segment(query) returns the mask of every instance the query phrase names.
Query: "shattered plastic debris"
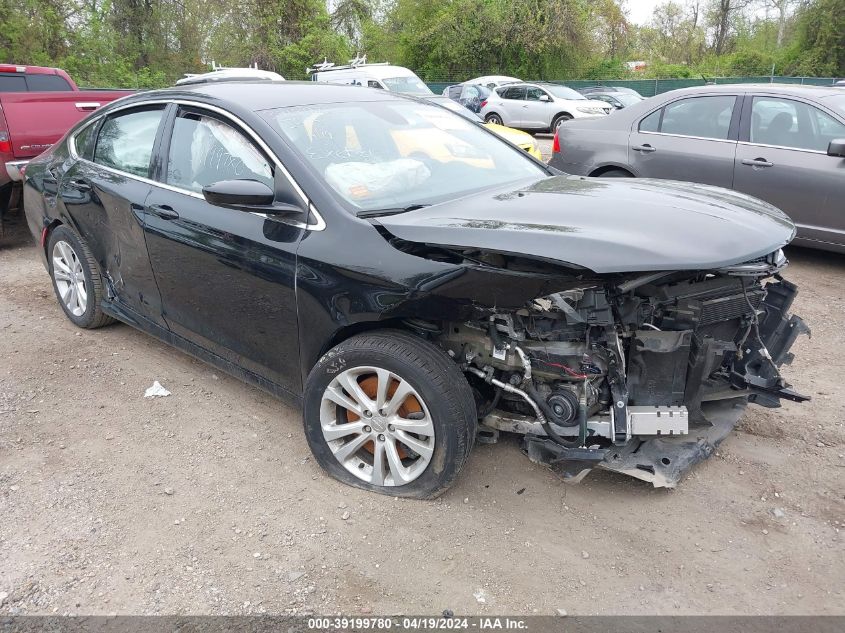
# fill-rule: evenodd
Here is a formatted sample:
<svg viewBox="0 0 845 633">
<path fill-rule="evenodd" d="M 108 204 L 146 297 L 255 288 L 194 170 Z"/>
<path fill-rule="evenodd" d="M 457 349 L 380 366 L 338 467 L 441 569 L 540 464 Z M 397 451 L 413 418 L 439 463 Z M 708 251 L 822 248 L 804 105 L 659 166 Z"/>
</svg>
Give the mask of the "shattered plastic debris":
<svg viewBox="0 0 845 633">
<path fill-rule="evenodd" d="M 156 380 L 151 387 L 147 388 L 144 395 L 145 398 L 165 397 L 171 395 L 171 392 L 166 389 Z"/>
</svg>

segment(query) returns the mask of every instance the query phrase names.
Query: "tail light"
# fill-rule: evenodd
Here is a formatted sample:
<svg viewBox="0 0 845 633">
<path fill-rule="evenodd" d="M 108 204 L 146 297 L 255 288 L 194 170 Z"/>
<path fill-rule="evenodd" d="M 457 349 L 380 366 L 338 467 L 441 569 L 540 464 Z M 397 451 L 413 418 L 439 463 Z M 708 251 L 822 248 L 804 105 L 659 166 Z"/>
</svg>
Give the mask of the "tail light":
<svg viewBox="0 0 845 633">
<path fill-rule="evenodd" d="M 0 153 L 12 153 L 11 141 L 9 135 L 8 131 L 4 130 L 0 130 Z"/>
<path fill-rule="evenodd" d="M 552 147 L 552 153 L 560 153 L 561 149 L 560 150 L 560 145 L 558 133 L 558 130 L 556 130 L 554 135 Z"/>
<path fill-rule="evenodd" d="M 480 108 L 484 108 L 487 104 L 487 100 L 486 99 L 480 102 Z"/>
<path fill-rule="evenodd" d="M 0 72 L 7 72 L 26 73 L 26 66 L 17 65 L 9 64 L 0 64 Z"/>
</svg>

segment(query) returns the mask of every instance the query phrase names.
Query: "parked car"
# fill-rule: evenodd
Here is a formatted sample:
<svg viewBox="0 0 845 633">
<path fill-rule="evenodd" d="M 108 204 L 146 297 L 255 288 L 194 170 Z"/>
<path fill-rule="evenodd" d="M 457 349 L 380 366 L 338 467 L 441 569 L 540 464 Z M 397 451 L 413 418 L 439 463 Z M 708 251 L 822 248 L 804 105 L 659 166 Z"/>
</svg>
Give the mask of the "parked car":
<svg viewBox="0 0 845 633">
<path fill-rule="evenodd" d="M 458 84 L 456 85 L 447 87 L 443 92 L 443 96 L 446 96 L 456 102 L 477 114 L 481 111 L 481 103 L 491 94 L 491 89 L 480 84 Z"/>
<path fill-rule="evenodd" d="M 186 73 L 184 77 L 176 81 L 176 85 L 186 85 L 219 81 L 253 81 L 260 80 L 281 81 L 285 80 L 283 76 L 275 72 L 248 67 L 244 68 L 230 67 L 218 67 L 213 70 L 205 73 Z"/>
<path fill-rule="evenodd" d="M 311 75 L 312 81 L 346 85 L 362 86 L 417 96 L 428 96 L 433 94 L 426 84 L 412 71 L 405 67 L 392 65 L 385 63 L 366 63 L 366 57 L 350 60 L 350 65 L 340 66 L 325 62 L 307 70 Z"/>
<path fill-rule="evenodd" d="M 620 94 L 626 94 L 633 95 L 642 99 L 644 98 L 639 92 L 631 88 L 619 86 L 609 86 L 597 85 L 595 86 L 586 87 L 578 89 L 580 93 L 591 98 L 595 94 L 605 94 L 609 93 Z"/>
<path fill-rule="evenodd" d="M 435 103 L 452 111 L 474 122 L 485 125 L 489 130 L 533 156 L 538 160 L 542 161 L 543 157 L 536 140 L 529 134 L 520 130 L 492 123 L 486 123 L 476 114 L 465 107 L 446 97 L 440 96 L 425 97 L 425 100 L 430 103 Z"/>
<path fill-rule="evenodd" d="M 553 131 L 566 121 L 577 118 L 603 116 L 611 112 L 611 106 L 601 101 L 590 100 L 579 93 L 567 87 L 548 83 L 522 83 L 508 85 L 494 90 L 482 105 L 480 114 L 486 122 L 522 129 L 540 131 Z"/>
<path fill-rule="evenodd" d="M 845 79 L 837 81 L 834 85 L 836 86 L 845 87 Z"/>
<path fill-rule="evenodd" d="M 491 75 L 489 76 L 483 76 L 468 80 L 463 83 L 477 85 L 482 85 L 491 90 L 502 86 L 514 83 L 519 83 L 523 80 L 514 77 L 497 75 Z"/>
<path fill-rule="evenodd" d="M 664 93 L 600 121 L 579 121 L 559 130 L 550 164 L 569 173 L 593 176 L 630 176 L 681 180 L 725 187 L 763 199 L 783 209 L 798 225 L 796 244 L 845 252 L 845 215 L 842 211 L 845 192 L 845 94 L 838 88 L 768 84 L 736 84 L 698 87 Z"/>
<path fill-rule="evenodd" d="M 601 91 L 596 90 L 584 93 L 589 99 L 603 101 L 609 104 L 616 110 L 623 109 L 628 106 L 638 103 L 644 99 L 643 97 L 633 91 L 629 92 L 621 91 Z"/>
<path fill-rule="evenodd" d="M 81 91 L 66 72 L 61 69 L 0 63 L 0 235 L 4 218 L 10 207 L 14 207 L 18 196 L 22 170 L 29 160 L 51 146 L 75 123 L 92 111 L 107 103 L 132 93 L 129 91 L 93 90 Z"/>
<path fill-rule="evenodd" d="M 788 217 L 766 203 L 720 189 L 671 182 L 586 179 L 560 175 L 475 123 L 435 105 L 380 91 L 305 82 L 215 83 L 142 93 L 106 107 L 79 124 L 59 143 L 29 163 L 25 183 L 25 213 L 61 308 L 73 324 L 94 329 L 118 319 L 303 407 L 305 435 L 319 465 L 346 484 L 395 496 L 432 497 L 449 487 L 466 461 L 480 427 L 489 442 L 502 430 L 521 433 L 528 456 L 577 481 L 594 466 L 628 474 L 661 486 L 674 486 L 685 470 L 708 456 L 734 426 L 747 401 L 776 407 L 781 398 L 802 401 L 776 371 L 805 324 L 787 313 L 797 288 L 776 275 L 787 264 L 781 249 L 795 234 Z M 443 161 L 399 150 L 403 137 L 422 134 Z"/>
</svg>

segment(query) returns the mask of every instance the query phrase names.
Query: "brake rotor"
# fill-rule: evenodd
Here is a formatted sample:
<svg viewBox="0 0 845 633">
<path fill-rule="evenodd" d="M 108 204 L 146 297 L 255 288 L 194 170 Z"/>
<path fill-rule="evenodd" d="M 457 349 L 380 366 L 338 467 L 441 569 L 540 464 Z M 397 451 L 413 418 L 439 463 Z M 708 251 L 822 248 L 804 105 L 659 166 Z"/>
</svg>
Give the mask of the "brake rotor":
<svg viewBox="0 0 845 633">
<path fill-rule="evenodd" d="M 416 397 L 412 395 L 408 395 L 396 412 L 400 415 L 400 417 L 407 418 L 412 414 L 417 413 L 421 413 L 423 409 Z M 359 381 L 359 385 L 364 393 L 371 399 L 375 399 L 377 394 L 378 386 L 378 377 L 375 375 L 371 375 Z M 387 391 L 387 395 L 390 399 L 394 395 L 400 383 L 395 380 L 391 380 Z M 355 412 L 346 409 L 348 422 L 356 422 L 361 418 Z M 404 459 L 408 456 L 401 442 L 397 446 L 397 451 L 400 459 Z M 372 440 L 363 445 L 363 448 L 374 455 L 374 446 Z"/>
</svg>

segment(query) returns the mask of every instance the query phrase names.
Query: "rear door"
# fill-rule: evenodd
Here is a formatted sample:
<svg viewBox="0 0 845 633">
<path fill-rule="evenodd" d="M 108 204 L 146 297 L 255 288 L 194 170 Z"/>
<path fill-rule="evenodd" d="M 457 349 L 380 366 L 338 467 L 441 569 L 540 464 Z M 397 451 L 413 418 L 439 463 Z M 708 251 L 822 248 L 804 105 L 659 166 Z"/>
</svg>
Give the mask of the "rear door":
<svg viewBox="0 0 845 633">
<path fill-rule="evenodd" d="M 166 105 L 160 104 L 120 110 L 106 117 L 92 122 L 75 133 L 71 140 L 73 150 L 79 158 L 62 176 L 58 184 L 59 202 L 91 249 L 107 280 L 107 297 L 132 318 L 143 317 L 162 326 L 160 299 L 150 265 L 144 238 L 142 219 L 145 201 L 150 191 L 151 160 L 154 145 L 162 124 Z"/>
<path fill-rule="evenodd" d="M 636 122 L 629 137 L 628 160 L 635 174 L 640 177 L 659 178 L 694 182 L 730 188 L 733 184 L 734 160 L 736 152 L 741 98 L 737 95 L 718 94 L 689 97 L 674 100 Z"/>
<path fill-rule="evenodd" d="M 501 112 L 504 126 L 512 127 L 522 127 L 524 119 L 523 106 L 525 103 L 526 87 L 522 86 L 501 88 L 498 93 L 501 97 Z"/>
<path fill-rule="evenodd" d="M 278 189 L 287 181 L 280 169 L 247 129 L 223 115 L 202 108 L 183 106 L 179 110 L 161 145 L 162 167 L 147 202 L 144 218 L 148 249 L 162 299 L 165 320 L 174 333 L 219 356 L 296 394 L 301 390 L 295 287 L 296 249 L 305 229 L 281 218 L 270 218 L 259 214 L 211 205 L 203 198 L 202 187 L 224 180 L 256 179 Z"/>
<path fill-rule="evenodd" d="M 744 109 L 735 167 L 734 189 L 758 197 L 782 209 L 797 223 L 801 238 L 841 244 L 845 243 L 845 158 L 827 156 L 827 146 L 832 139 L 845 138 L 845 122 L 809 102 L 800 99 L 768 95 L 755 95 L 748 99 Z"/>
</svg>

